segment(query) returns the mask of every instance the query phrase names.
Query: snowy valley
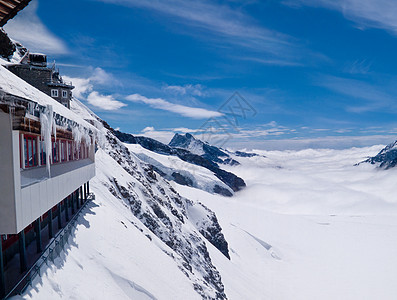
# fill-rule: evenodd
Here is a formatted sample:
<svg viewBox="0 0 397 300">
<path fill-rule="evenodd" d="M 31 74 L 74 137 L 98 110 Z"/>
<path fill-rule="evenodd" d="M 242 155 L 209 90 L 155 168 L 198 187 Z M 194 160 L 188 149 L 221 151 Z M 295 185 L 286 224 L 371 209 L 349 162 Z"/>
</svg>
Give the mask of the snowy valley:
<svg viewBox="0 0 397 300">
<path fill-rule="evenodd" d="M 392 299 L 397 292 L 393 279 L 397 274 L 397 245 L 393 238 L 397 233 L 397 200 L 392 197 L 397 179 L 397 169 L 384 170 L 368 163 L 354 165 L 381 151 L 381 146 L 343 150 L 255 151 L 256 155 L 236 155 L 230 150 L 227 155 L 239 164 L 221 164 L 221 168 L 242 178 L 247 186 L 230 197 L 217 194 L 208 188 L 211 182 L 223 183 L 208 169 L 181 160 L 177 156 L 149 150 L 138 144 L 123 144 L 112 134 L 113 130 L 75 99 L 72 109 L 100 129 L 107 141 L 96 153 L 96 176 L 91 185 L 97 198 L 80 221 L 66 254 L 45 270 L 44 275 L 35 281 L 33 287 L 25 292 L 23 299 Z M 189 184 L 171 179 L 165 169 L 179 170 L 181 174 L 187 174 L 198 184 Z"/>
</svg>

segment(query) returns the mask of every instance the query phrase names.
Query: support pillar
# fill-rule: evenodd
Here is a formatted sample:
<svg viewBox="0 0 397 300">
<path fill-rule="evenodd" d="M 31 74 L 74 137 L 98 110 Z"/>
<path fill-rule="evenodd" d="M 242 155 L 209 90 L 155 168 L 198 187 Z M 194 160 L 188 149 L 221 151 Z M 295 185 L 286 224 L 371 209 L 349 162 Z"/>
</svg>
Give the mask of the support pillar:
<svg viewBox="0 0 397 300">
<path fill-rule="evenodd" d="M 5 282 L 4 263 L 2 245 L 2 240 L 3 236 L 1 234 L 0 237 L 0 297 L 1 299 L 5 297 L 6 290 L 5 283 Z"/>
<path fill-rule="evenodd" d="M 87 194 L 90 194 L 89 185 L 89 181 L 87 181 Z"/>
<path fill-rule="evenodd" d="M 42 251 L 42 245 L 41 228 L 41 221 L 40 217 L 35 221 L 34 226 L 36 237 L 36 245 L 37 253 L 41 253 Z"/>
<path fill-rule="evenodd" d="M 68 196 L 65 200 L 65 216 L 67 223 L 69 220 L 69 210 L 68 205 L 69 207 L 68 203 L 69 205 L 69 198 Z"/>
<path fill-rule="evenodd" d="M 25 233 L 23 229 L 19 234 L 18 232 L 18 236 L 19 242 L 18 240 L 19 246 L 20 265 L 20 269 L 21 273 L 27 270 L 27 257 L 26 250 Z"/>
<path fill-rule="evenodd" d="M 71 198 L 72 216 L 73 215 L 75 214 L 75 194 L 77 193 L 73 192 Z"/>
<path fill-rule="evenodd" d="M 52 207 L 48 212 L 48 218 L 49 220 L 48 225 L 49 239 L 53 238 L 54 235 L 53 230 L 53 218 Z"/>
<path fill-rule="evenodd" d="M 87 198 L 87 193 L 86 182 L 84 185 L 84 202 L 86 202 Z"/>
<path fill-rule="evenodd" d="M 61 203 L 58 204 L 57 215 L 58 229 L 61 229 L 62 227 L 61 211 Z"/>
<path fill-rule="evenodd" d="M 83 188 L 84 187 L 80 186 L 80 206 L 82 206 L 84 197 Z"/>
</svg>

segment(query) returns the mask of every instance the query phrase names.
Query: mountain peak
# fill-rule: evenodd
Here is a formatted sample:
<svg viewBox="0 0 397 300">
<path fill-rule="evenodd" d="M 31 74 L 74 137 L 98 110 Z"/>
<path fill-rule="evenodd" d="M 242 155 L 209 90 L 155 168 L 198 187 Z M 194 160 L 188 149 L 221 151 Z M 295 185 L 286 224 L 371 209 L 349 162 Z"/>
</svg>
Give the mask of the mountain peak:
<svg viewBox="0 0 397 300">
<path fill-rule="evenodd" d="M 204 144 L 201 141 L 196 139 L 189 133 L 182 134 L 176 133 L 168 145 L 171 147 L 183 148 L 185 149 L 189 148 L 189 145 L 194 141 L 200 144 Z"/>
</svg>

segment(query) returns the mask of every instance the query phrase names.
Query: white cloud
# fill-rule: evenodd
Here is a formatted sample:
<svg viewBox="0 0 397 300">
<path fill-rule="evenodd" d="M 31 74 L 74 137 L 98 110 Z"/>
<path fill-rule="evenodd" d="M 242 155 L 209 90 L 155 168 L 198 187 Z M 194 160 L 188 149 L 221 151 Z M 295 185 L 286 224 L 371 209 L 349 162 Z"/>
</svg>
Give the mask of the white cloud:
<svg viewBox="0 0 397 300">
<path fill-rule="evenodd" d="M 113 84 L 118 81 L 113 77 L 113 75 L 107 72 L 101 68 L 98 67 L 94 69 L 93 73 L 89 79 L 90 79 L 90 81 L 103 85 L 106 85 Z"/>
<path fill-rule="evenodd" d="M 168 144 L 173 137 L 175 133 L 171 130 L 157 130 L 153 127 L 146 127 L 139 133 L 135 135 L 141 135 L 155 139 L 165 144 Z"/>
<path fill-rule="evenodd" d="M 395 1 L 391 0 L 301 0 L 297 1 L 285 1 L 285 3 L 295 6 L 298 4 L 317 7 L 324 7 L 330 9 L 339 11 L 348 19 L 354 22 L 361 27 L 368 27 L 384 29 L 397 34 L 397 6 Z"/>
<path fill-rule="evenodd" d="M 91 83 L 89 78 L 74 78 L 67 76 L 63 76 L 63 79 L 72 83 L 75 88 L 73 90 L 73 96 L 79 99 L 85 98 L 86 94 L 87 94 L 93 90 L 93 86 Z"/>
<path fill-rule="evenodd" d="M 99 108 L 110 111 L 111 110 L 117 110 L 128 105 L 120 101 L 115 100 L 113 95 L 103 95 L 93 89 L 95 84 L 103 85 L 107 85 L 116 82 L 112 75 L 108 73 L 104 70 L 100 68 L 95 68 L 92 72 L 91 76 L 87 78 L 72 77 L 66 76 L 62 76 L 66 81 L 70 81 L 75 87 L 73 90 L 73 96 L 81 100 L 86 100 L 92 105 Z"/>
<path fill-rule="evenodd" d="M 187 84 L 183 86 L 173 85 L 168 85 L 164 87 L 163 88 L 164 91 L 168 91 L 175 94 L 180 95 L 186 95 L 199 96 L 199 97 L 204 95 L 202 86 L 199 84 L 194 85 L 190 84 Z"/>
<path fill-rule="evenodd" d="M 115 100 L 113 96 L 111 95 L 102 95 L 95 91 L 93 91 L 88 95 L 87 100 L 91 105 L 95 106 L 104 110 L 110 110 L 108 111 L 120 109 L 122 107 L 126 106 L 126 104 L 122 102 Z"/>
<path fill-rule="evenodd" d="M 147 104 L 154 108 L 171 112 L 176 113 L 185 117 L 188 117 L 196 119 L 204 119 L 214 117 L 219 117 L 223 115 L 223 114 L 216 111 L 213 111 L 201 108 L 191 107 L 186 106 L 169 102 L 161 98 L 148 98 L 144 96 L 137 94 L 133 94 L 126 97 L 127 100 L 134 102 L 138 102 Z"/>
<path fill-rule="evenodd" d="M 32 1 L 25 9 L 18 13 L 18 15 L 7 23 L 4 27 L 10 37 L 22 43 L 26 47 L 33 51 L 42 51 L 48 54 L 66 54 L 68 51 L 66 44 L 52 33 L 49 30 L 42 22 L 37 15 L 38 1 Z"/>
<path fill-rule="evenodd" d="M 146 127 L 141 131 L 144 133 L 148 132 L 152 132 L 156 130 L 155 129 L 154 127 Z"/>
</svg>

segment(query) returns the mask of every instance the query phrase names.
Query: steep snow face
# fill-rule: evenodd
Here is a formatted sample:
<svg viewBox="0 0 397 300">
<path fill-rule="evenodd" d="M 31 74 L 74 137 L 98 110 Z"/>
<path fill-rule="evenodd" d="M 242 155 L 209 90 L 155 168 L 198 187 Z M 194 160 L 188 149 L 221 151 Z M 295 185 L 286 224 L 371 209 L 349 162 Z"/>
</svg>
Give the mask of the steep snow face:
<svg viewBox="0 0 397 300">
<path fill-rule="evenodd" d="M 135 228 L 151 242 L 152 246 L 160 249 L 164 255 L 172 259 L 180 272 L 190 284 L 192 290 L 205 299 L 226 299 L 224 288 L 219 272 L 212 263 L 207 247 L 212 244 L 227 259 L 229 255 L 228 245 L 222 233 L 221 228 L 214 213 L 206 207 L 197 202 L 193 202 L 180 196 L 169 183 L 156 173 L 151 166 L 142 161 L 112 134 L 111 130 L 102 126 L 102 122 L 91 112 L 77 101 L 72 101 L 72 109 L 91 116 L 90 122 L 100 130 L 103 137 L 103 143 L 96 154 L 96 177 L 92 183 L 94 191 L 98 191 L 99 201 L 103 203 L 121 203 L 129 212 L 129 216 L 122 212 L 130 220 L 128 223 L 124 222 L 126 226 Z M 159 294 L 159 298 L 168 299 Z M 123 276 L 116 272 L 116 277 Z M 126 286 L 128 281 L 123 281 Z"/>
<path fill-rule="evenodd" d="M 396 142 L 390 144 L 381 150 L 377 155 L 370 158 L 364 161 L 365 162 L 373 164 L 378 164 L 380 168 L 387 169 L 394 167 L 397 165 L 397 141 L 394 141 Z"/>
</svg>

